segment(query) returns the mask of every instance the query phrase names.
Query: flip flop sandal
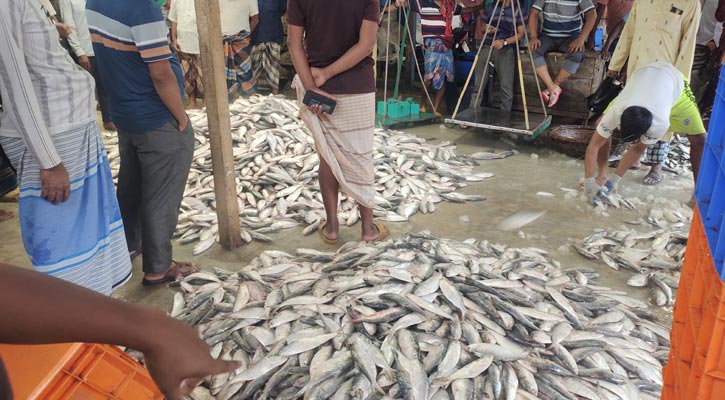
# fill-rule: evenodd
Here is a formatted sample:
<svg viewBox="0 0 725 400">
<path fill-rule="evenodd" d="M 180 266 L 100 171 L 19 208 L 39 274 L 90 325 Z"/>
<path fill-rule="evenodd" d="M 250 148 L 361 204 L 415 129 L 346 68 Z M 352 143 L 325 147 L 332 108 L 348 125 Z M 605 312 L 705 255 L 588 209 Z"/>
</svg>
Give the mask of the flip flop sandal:
<svg viewBox="0 0 725 400">
<path fill-rule="evenodd" d="M 657 185 L 663 181 L 664 177 L 665 176 L 661 173 L 655 173 L 649 172 L 643 179 L 642 183 L 645 185 L 649 186 L 653 186 Z"/>
<path fill-rule="evenodd" d="M 325 225 L 326 227 L 326 222 L 322 224 L 318 227 L 318 232 L 323 241 L 327 244 L 332 245 L 336 244 L 338 240 L 337 238 L 333 239 L 331 239 L 327 236 L 325 235 L 324 231 Z"/>
<path fill-rule="evenodd" d="M 200 271 L 198 267 L 192 263 L 188 262 L 180 262 L 172 261 L 173 264 L 168 268 L 164 276 L 162 278 L 151 280 L 143 277 L 142 285 L 147 286 L 155 286 L 176 281 L 177 278 L 181 277 L 185 277 L 191 274 Z"/>
<path fill-rule="evenodd" d="M 389 231 L 386 226 L 380 223 L 375 223 L 373 224 L 378 230 L 378 236 L 374 239 L 368 242 L 369 243 L 375 243 L 380 242 L 387 238 L 389 235 Z"/>
<path fill-rule="evenodd" d="M 549 108 L 553 108 L 558 102 L 563 91 L 561 87 L 558 87 L 552 94 L 551 92 L 550 99 L 548 105 Z"/>
<path fill-rule="evenodd" d="M 544 101 L 548 103 L 550 99 L 550 95 L 548 91 L 549 90 L 545 90 L 541 92 L 541 95 Z"/>
</svg>

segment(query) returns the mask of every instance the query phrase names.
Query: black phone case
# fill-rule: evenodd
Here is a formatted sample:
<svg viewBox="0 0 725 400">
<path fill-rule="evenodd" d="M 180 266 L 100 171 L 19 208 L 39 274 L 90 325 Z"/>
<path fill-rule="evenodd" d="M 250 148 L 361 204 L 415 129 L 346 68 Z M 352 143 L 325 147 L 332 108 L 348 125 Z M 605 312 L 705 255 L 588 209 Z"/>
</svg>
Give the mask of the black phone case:
<svg viewBox="0 0 725 400">
<path fill-rule="evenodd" d="M 323 112 L 328 114 L 332 114 L 336 106 L 336 101 L 330 98 L 313 91 L 307 91 L 303 99 L 303 104 L 308 106 L 317 105 L 321 105 Z"/>
</svg>

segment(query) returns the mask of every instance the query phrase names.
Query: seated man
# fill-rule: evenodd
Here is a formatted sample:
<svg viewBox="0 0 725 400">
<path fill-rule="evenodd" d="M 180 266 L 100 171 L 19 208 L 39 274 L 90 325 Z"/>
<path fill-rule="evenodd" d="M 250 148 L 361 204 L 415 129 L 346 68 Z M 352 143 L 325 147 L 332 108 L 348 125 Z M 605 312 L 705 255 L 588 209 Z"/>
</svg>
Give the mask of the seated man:
<svg viewBox="0 0 725 400">
<path fill-rule="evenodd" d="M 682 73 L 669 63 L 659 61 L 642 66 L 629 78 L 628 83 L 618 97 L 613 101 L 600 119 L 586 151 L 585 162 L 585 177 L 584 186 L 587 196 L 591 199 L 595 198 L 604 185 L 612 192 L 616 192 L 621 178 L 649 146 L 655 143 L 669 131 L 681 132 L 687 134 L 691 147 L 690 161 L 696 181 L 705 141 L 705 129 L 689 85 Z M 611 134 L 618 129 L 624 142 L 637 142 L 625 153 L 613 176 L 608 179 L 608 161 L 611 144 Z M 595 169 L 598 165 L 598 173 L 595 178 Z"/>
<path fill-rule="evenodd" d="M 548 103 L 548 107 L 554 107 L 558 102 L 562 92 L 560 85 L 576 72 L 584 59 L 584 44 L 586 39 L 596 23 L 596 15 L 595 6 L 591 0 L 536 0 L 532 6 L 529 18 L 529 26 L 530 38 L 528 46 L 533 53 L 536 72 L 546 85 L 546 89 L 542 92 L 542 96 Z M 556 50 L 567 53 L 565 62 L 556 79 L 552 81 L 545 59 L 546 52 Z M 543 27 L 539 36 L 538 18 L 539 13 L 543 13 Z M 582 24 L 581 14 L 586 14 L 586 23 Z"/>
</svg>

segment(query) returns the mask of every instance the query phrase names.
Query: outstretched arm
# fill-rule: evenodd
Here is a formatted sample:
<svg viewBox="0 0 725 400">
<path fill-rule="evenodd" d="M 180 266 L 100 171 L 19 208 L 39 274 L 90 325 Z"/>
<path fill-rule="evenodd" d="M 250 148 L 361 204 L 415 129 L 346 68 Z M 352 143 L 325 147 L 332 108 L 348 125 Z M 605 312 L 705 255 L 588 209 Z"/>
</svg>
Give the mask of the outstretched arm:
<svg viewBox="0 0 725 400">
<path fill-rule="evenodd" d="M 182 400 L 182 394 L 188 394 L 204 376 L 232 371 L 237 368 L 238 363 L 211 359 L 208 347 L 197 335 L 194 329 L 165 315 L 162 311 L 123 302 L 107 297 L 73 284 L 32 271 L 0 263 L 0 313 L 4 322 L 0 325 L 0 342 L 18 344 L 42 344 L 72 342 L 86 342 L 121 345 L 139 350 L 144 353 L 150 373 L 167 398 L 171 400 Z"/>
</svg>

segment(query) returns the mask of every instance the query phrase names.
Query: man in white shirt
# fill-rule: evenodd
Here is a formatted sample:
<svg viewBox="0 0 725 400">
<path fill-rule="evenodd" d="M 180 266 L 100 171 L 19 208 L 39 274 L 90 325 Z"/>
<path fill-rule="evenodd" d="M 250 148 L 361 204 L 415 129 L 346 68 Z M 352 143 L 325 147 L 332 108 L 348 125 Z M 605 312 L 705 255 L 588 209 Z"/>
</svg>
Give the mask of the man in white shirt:
<svg viewBox="0 0 725 400">
<path fill-rule="evenodd" d="M 591 199 L 595 198 L 601 190 L 617 191 L 620 180 L 626 172 L 641 156 L 649 146 L 655 144 L 670 131 L 685 133 L 690 141 L 691 149 L 690 160 L 695 180 L 697 177 L 705 141 L 705 129 L 689 85 L 682 73 L 669 63 L 658 61 L 643 66 L 636 70 L 621 93 L 610 105 L 598 122 L 596 131 L 593 135 L 587 149 L 585 159 L 585 177 L 584 186 L 587 196 Z M 613 175 L 609 178 L 608 161 L 611 146 L 611 135 L 618 130 L 624 142 L 636 142 L 624 155 Z"/>
<path fill-rule="evenodd" d="M 85 10 L 86 0 L 60 0 L 61 14 L 66 24 L 72 27 L 69 35 L 67 39 L 73 56 L 79 65 L 92 74 L 96 84 L 96 93 L 102 117 L 104 130 L 115 131 L 116 129 L 110 117 L 108 106 L 108 99 L 105 92 L 93 51 L 92 43 L 87 21 Z"/>
<path fill-rule="evenodd" d="M 219 5 L 221 16 L 221 28 L 223 36 L 228 94 L 231 100 L 236 93 L 243 94 L 250 94 L 256 91 L 256 80 L 251 58 L 252 45 L 251 36 L 258 24 L 258 5 L 257 0 L 220 0 Z"/>
<path fill-rule="evenodd" d="M 67 51 L 61 47 L 56 27 L 42 8 L 40 1 L 14 0 L 0 0 L 0 93 L 3 103 L 3 111 L 0 115 L 0 144 L 16 170 L 20 181 L 19 216 L 23 243 L 35 270 L 107 294 L 130 278 L 131 265 L 109 165 L 96 121 L 93 77 L 73 62 Z"/>
<path fill-rule="evenodd" d="M 172 39 L 172 43 L 179 59 L 184 77 L 184 86 L 186 94 L 189 100 L 189 107 L 193 109 L 198 108 L 197 99 L 202 99 L 201 107 L 204 107 L 204 88 L 202 78 L 202 71 L 200 55 L 198 32 L 196 20 L 195 0 L 174 0 L 171 5 L 168 17 L 172 24 L 171 29 Z"/>
</svg>

